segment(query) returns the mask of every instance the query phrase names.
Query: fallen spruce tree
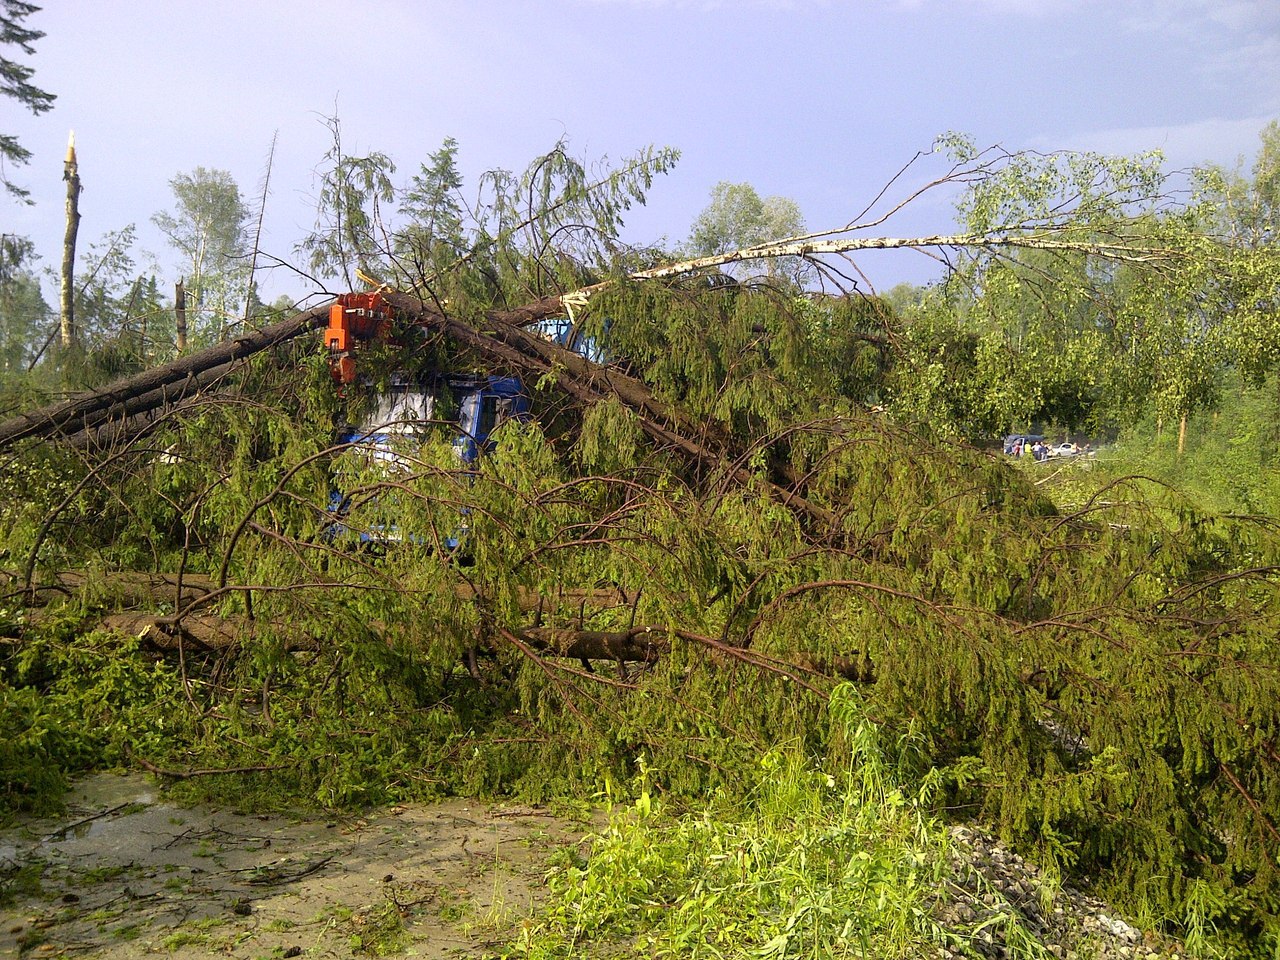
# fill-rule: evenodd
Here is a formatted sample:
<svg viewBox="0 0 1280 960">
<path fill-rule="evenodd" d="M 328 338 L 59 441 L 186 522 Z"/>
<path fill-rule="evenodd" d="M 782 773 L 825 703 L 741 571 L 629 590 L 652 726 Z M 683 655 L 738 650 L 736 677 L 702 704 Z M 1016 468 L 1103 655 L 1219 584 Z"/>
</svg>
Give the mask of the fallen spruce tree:
<svg viewBox="0 0 1280 960">
<path fill-rule="evenodd" d="M 856 411 L 761 431 L 781 445 L 735 460 L 688 456 L 716 442 L 696 435 L 679 446 L 644 428 L 635 406 L 582 389 L 572 431 L 553 435 L 534 423 L 505 426 L 479 473 L 458 467 L 446 434 L 406 454 L 407 470 L 391 473 L 331 441 L 333 394 L 319 353 L 301 390 L 298 370 L 251 362 L 229 392 L 89 464 L 67 448 L 27 449 L 19 462 L 27 498 L 6 498 L 10 688 L 42 692 L 25 706 L 80 756 L 138 757 L 163 770 L 269 767 L 273 773 L 200 778 L 201 789 L 267 797 L 283 790 L 335 805 L 470 789 L 545 797 L 597 782 L 627 783 L 640 764 L 671 794 L 693 796 L 731 781 L 774 743 L 790 739 L 817 756 L 836 749 L 820 720 L 824 691 L 848 676 L 865 685 L 868 711 L 899 737 L 897 763 L 940 780 L 945 806 L 987 820 L 1065 871 L 1093 872 L 1105 892 L 1136 891 L 1173 909 L 1193 891 L 1219 890 L 1254 932 L 1269 924 L 1277 796 L 1273 587 L 1277 543 L 1266 527 L 1170 509 L 1123 484 L 1074 515 L 1061 515 L 1005 464 Z M 699 300 L 710 329 L 748 341 L 779 301 L 744 290 L 634 299 L 636 324 Z M 335 481 L 355 498 L 351 521 L 413 533 L 372 553 L 326 538 L 328 492 Z M 193 591 L 177 598 L 169 578 L 144 610 L 112 613 L 111 576 L 145 569 L 187 572 Z M 50 593 L 59 572 L 93 559 L 100 573 L 64 586 L 69 601 L 28 615 L 23 569 L 34 555 L 32 586 Z M 770 453 L 784 449 L 807 508 L 796 509 Z M 621 589 L 628 601 L 595 606 L 563 592 Z M 538 393 L 553 424 L 566 396 L 551 377 Z M 467 518 L 462 552 L 443 547 Z M 622 293 L 610 306 L 614 326 L 625 323 Z M 91 730 L 69 722 L 70 715 L 92 716 Z M 780 418 L 796 397 L 779 392 Z M 753 399 L 770 396 L 758 373 Z"/>
<path fill-rule="evenodd" d="M 607 339 L 618 362 L 598 365 L 532 335 L 510 311 L 395 294 L 399 320 L 423 335 L 381 356 L 381 370 L 449 366 L 519 375 L 534 396 L 537 418 L 504 424 L 478 470 L 458 463 L 447 424 L 397 450 L 395 468 L 332 440 L 335 417 L 371 398 L 335 395 L 320 343 L 288 353 L 227 347 L 202 359 L 219 383 L 170 407 L 170 386 L 203 374 L 187 366 L 14 420 L 3 427 L 4 702 L 6 796 L 34 806 L 47 772 L 123 762 L 175 773 L 199 768 L 198 790 L 251 805 L 293 796 L 336 807 L 461 791 L 545 798 L 639 785 L 691 800 L 754 782 L 760 761 L 781 745 L 838 765 L 850 747 L 822 721 L 826 696 L 852 678 L 902 777 L 928 784 L 940 809 L 989 823 L 1063 875 L 1093 878 L 1097 891 L 1166 916 L 1175 931 L 1211 922 L 1236 949 L 1274 939 L 1280 880 L 1275 856 L 1280 791 L 1275 584 L 1280 544 L 1267 523 L 1205 516 L 1135 480 L 1117 480 L 1068 513 L 1053 507 L 1021 473 L 985 453 L 867 411 L 868 384 L 883 385 L 888 349 L 904 332 L 881 302 L 856 298 L 818 299 L 697 276 L 685 283 L 652 277 L 608 284 L 575 309 L 586 333 Z M 365 548 L 343 536 L 328 505 L 335 487 L 351 500 L 341 528 L 383 532 Z M 38 441 L 97 429 L 114 417 L 123 425 L 96 448 Z M 319 323 L 306 313 L 282 327 L 296 337 Z M 531 311 L 563 309 L 563 298 L 536 298 Z"/>
</svg>

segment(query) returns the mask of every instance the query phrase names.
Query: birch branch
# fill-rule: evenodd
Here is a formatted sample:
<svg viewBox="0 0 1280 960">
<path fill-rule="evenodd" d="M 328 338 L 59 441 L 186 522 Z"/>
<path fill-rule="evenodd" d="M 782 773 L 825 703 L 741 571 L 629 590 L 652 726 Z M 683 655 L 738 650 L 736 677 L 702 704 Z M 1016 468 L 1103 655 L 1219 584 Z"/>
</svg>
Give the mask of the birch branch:
<svg viewBox="0 0 1280 960">
<path fill-rule="evenodd" d="M 696 258 L 629 274 L 631 280 L 659 279 L 749 260 L 794 256 L 801 257 L 875 250 L 949 248 L 993 248 L 1026 249 L 1084 253 L 1112 260 L 1133 263 L 1150 263 L 1168 260 L 1175 256 L 1175 251 L 1165 248 L 1154 248 L 1116 242 L 1078 241 L 1044 233 L 1011 235 L 960 234 L 905 238 L 875 237 L 820 240 L 810 238 L 827 234 L 812 234 L 784 239 L 724 253 Z M 599 284 L 586 290 L 594 291 L 605 285 Z"/>
</svg>

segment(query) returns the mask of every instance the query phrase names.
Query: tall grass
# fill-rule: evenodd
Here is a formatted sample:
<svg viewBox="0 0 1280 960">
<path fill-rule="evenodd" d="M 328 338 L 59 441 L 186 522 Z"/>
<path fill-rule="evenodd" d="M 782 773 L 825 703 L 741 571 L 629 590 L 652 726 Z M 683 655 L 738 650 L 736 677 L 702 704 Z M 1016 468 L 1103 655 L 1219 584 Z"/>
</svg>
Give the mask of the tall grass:
<svg viewBox="0 0 1280 960">
<path fill-rule="evenodd" d="M 928 794 L 908 792 L 897 770 L 908 744 L 882 744 L 879 728 L 865 717 L 855 687 L 842 686 L 833 698 L 829 715 L 847 749 L 841 768 L 828 770 L 784 746 L 762 755 L 750 803 L 726 809 L 714 803 L 704 812 L 669 817 L 643 781 L 635 803 L 615 810 L 608 828 L 597 837 L 587 860 L 566 854 L 550 873 L 551 905 L 505 950 L 504 957 L 543 958 L 634 956 L 697 958 L 902 958 L 932 955 L 944 944 L 962 951 L 976 930 L 947 929 L 937 918 L 936 903 L 953 866 L 949 831 L 927 812 Z M 1005 941 L 1029 944 L 1021 956 L 1044 955 L 1033 937 L 1006 936 Z"/>
</svg>

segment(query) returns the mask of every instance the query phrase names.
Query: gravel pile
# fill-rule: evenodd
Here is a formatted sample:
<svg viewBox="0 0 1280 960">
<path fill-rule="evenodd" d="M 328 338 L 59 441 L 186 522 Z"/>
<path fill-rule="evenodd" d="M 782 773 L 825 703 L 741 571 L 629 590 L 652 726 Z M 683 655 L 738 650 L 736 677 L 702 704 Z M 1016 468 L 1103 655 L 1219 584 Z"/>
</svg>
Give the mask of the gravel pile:
<svg viewBox="0 0 1280 960">
<path fill-rule="evenodd" d="M 1153 939 L 1114 915 L 1103 902 L 1070 889 L 1047 884 L 1037 868 L 999 843 L 993 836 L 969 827 L 956 827 L 951 830 L 953 844 L 952 877 L 948 890 L 935 903 L 936 916 L 949 931 L 966 931 L 955 944 L 938 952 L 941 958 L 983 957 L 1004 960 L 1047 955 L 1065 960 L 1182 960 L 1184 953 L 1179 944 Z"/>
</svg>

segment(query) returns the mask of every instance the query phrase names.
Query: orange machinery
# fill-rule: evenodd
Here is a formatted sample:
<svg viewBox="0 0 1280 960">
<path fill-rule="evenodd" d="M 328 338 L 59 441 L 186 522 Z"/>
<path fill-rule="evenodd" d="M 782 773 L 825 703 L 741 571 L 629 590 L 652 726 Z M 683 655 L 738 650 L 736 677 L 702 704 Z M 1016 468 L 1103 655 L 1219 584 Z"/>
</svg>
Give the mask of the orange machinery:
<svg viewBox="0 0 1280 960">
<path fill-rule="evenodd" d="M 343 385 L 355 382 L 356 366 L 352 355 L 357 344 L 375 339 L 390 339 L 394 311 L 381 292 L 340 294 L 330 308 L 329 322 L 325 335 L 325 343 L 329 350 L 331 375 L 336 383 Z"/>
</svg>

